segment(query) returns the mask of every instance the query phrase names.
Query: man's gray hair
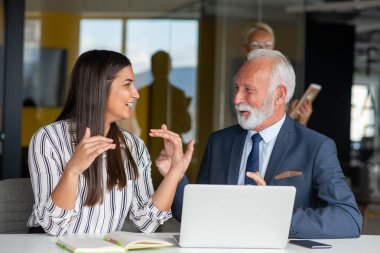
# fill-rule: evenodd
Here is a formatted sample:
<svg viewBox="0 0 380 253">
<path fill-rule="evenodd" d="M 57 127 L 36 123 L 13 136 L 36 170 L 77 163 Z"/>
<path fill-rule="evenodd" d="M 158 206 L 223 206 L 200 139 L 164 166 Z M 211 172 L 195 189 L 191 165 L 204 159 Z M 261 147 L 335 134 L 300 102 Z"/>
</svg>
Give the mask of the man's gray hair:
<svg viewBox="0 0 380 253">
<path fill-rule="evenodd" d="M 284 85 L 287 90 L 286 103 L 288 103 L 292 97 L 294 93 L 295 85 L 295 73 L 293 68 L 291 64 L 287 58 L 280 52 L 275 50 L 262 49 L 258 49 L 250 52 L 247 57 L 249 62 L 250 61 L 260 58 L 265 58 L 271 60 L 272 64 L 272 70 L 270 80 L 270 84 L 268 92 L 272 92 L 280 85 Z"/>
</svg>

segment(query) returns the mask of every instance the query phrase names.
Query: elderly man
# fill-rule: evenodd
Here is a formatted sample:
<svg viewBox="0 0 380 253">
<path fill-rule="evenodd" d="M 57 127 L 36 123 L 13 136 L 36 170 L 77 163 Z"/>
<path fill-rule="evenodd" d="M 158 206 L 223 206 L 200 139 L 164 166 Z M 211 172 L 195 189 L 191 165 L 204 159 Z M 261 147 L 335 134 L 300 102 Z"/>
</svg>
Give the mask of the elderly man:
<svg viewBox="0 0 380 253">
<path fill-rule="evenodd" d="M 244 54 L 248 56 L 251 51 L 259 49 L 273 49 L 275 45 L 275 36 L 272 28 L 267 24 L 262 22 L 258 22 L 253 24 L 246 32 L 244 36 L 244 42 L 242 50 L 243 50 Z M 295 115 L 295 119 L 300 123 L 306 126 L 312 114 L 313 108 L 312 103 L 308 100 L 305 100 L 297 111 Z M 298 99 L 294 99 L 289 105 L 288 111 L 289 115 L 296 107 L 299 101 Z"/>
<path fill-rule="evenodd" d="M 280 52 L 266 49 L 258 49 L 251 52 L 249 59 L 241 68 L 238 73 L 235 86 L 236 94 L 234 99 L 239 124 L 216 132 L 211 134 L 204 155 L 197 181 L 200 184 L 232 184 L 243 185 L 247 184 L 268 185 L 284 185 L 293 186 L 297 189 L 289 237 L 300 238 L 339 238 L 360 237 L 362 218 L 352 192 L 346 184 L 337 156 L 335 143 L 327 137 L 303 126 L 286 115 L 286 104 L 292 97 L 295 85 L 295 76 L 293 68 L 289 62 Z M 188 182 L 185 177 L 177 190 L 176 196 L 172 210 L 178 219 L 181 215 L 183 192 L 184 187 Z M 161 173 L 165 175 L 165 170 L 161 167 Z"/>
</svg>

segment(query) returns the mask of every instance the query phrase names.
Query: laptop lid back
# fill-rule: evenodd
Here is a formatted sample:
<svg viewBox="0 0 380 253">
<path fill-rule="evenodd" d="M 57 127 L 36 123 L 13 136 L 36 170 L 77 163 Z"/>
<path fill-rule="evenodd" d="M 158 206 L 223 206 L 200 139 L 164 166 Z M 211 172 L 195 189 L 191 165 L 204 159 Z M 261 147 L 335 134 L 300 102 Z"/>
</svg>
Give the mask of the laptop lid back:
<svg viewBox="0 0 380 253">
<path fill-rule="evenodd" d="M 179 243 L 181 247 L 214 247 L 231 248 L 284 248 L 287 244 L 293 208 L 296 189 L 291 186 L 267 186 L 263 187 L 257 186 L 217 185 L 186 185 L 184 193 L 184 199 Z"/>
</svg>

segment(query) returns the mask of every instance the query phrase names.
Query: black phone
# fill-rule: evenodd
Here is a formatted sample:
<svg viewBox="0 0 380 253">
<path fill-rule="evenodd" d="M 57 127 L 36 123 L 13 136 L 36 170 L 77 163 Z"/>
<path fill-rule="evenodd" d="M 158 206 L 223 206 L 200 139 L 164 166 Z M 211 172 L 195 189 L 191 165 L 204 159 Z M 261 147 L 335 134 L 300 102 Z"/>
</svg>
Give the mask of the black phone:
<svg viewBox="0 0 380 253">
<path fill-rule="evenodd" d="M 322 249 L 329 248 L 333 247 L 331 245 L 318 242 L 310 240 L 290 240 L 289 242 L 296 245 L 305 247 L 315 249 Z"/>
</svg>

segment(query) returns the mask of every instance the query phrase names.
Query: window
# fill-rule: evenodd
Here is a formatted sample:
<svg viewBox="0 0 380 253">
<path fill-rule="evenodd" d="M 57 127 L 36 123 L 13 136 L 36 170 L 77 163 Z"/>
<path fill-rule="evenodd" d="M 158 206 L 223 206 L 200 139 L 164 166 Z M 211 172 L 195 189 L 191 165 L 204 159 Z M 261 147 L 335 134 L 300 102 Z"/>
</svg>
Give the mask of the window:
<svg viewBox="0 0 380 253">
<path fill-rule="evenodd" d="M 172 122 L 173 130 L 180 132 L 185 142 L 195 138 L 196 114 L 196 81 L 198 42 L 198 21 L 192 20 L 166 20 L 144 19 L 142 20 L 128 20 L 126 27 L 127 38 L 126 43 L 127 54 L 130 58 L 132 62 L 136 77 L 136 84 L 138 89 L 144 89 L 141 95 L 144 96 L 144 90 L 154 81 L 151 70 L 152 63 L 151 58 L 156 52 L 161 51 L 166 52 L 171 60 L 169 75 L 169 84 L 184 92 L 187 107 L 191 120 L 190 130 L 182 133 L 180 129 L 187 129 L 186 125 L 176 127 L 177 123 Z M 184 115 L 172 115 L 172 121 L 180 121 L 184 118 Z M 170 108 L 168 113 L 175 112 L 174 108 Z M 142 97 L 138 103 L 143 103 Z M 143 131 L 149 131 L 146 127 Z M 139 122 L 141 126 L 144 122 Z"/>
<path fill-rule="evenodd" d="M 80 23 L 80 39 L 79 50 L 80 54 L 86 51 L 93 49 L 104 49 L 122 52 L 122 33 L 123 19 L 82 19 Z"/>
</svg>

